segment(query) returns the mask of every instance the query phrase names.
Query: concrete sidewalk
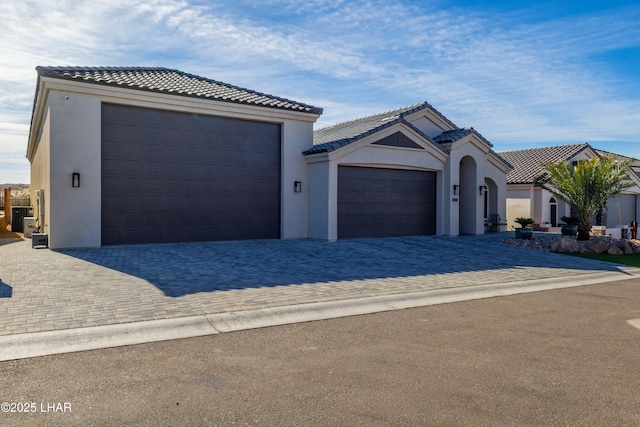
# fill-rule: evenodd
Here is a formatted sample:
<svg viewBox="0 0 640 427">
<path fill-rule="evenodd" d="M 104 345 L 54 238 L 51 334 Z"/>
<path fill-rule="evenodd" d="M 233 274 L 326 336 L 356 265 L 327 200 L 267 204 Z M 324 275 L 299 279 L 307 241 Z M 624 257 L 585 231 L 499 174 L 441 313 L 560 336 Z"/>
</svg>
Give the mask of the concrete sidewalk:
<svg viewBox="0 0 640 427">
<path fill-rule="evenodd" d="M 95 249 L 57 251 L 31 249 L 29 240 L 7 239 L 0 242 L 0 360 L 179 338 L 273 325 L 323 319 L 465 300 L 622 280 L 640 276 L 640 269 L 509 246 L 498 242 L 505 234 L 453 238 L 429 236 L 377 239 L 348 240 L 329 243 L 309 241 L 271 241 L 215 242 L 107 247 Z"/>
</svg>

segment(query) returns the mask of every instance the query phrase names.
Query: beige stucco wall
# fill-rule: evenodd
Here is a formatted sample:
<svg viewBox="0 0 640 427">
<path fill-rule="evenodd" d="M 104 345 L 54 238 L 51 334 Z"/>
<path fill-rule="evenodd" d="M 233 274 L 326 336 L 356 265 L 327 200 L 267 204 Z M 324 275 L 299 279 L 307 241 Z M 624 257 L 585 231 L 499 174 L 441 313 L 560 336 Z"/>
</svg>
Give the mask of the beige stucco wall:
<svg viewBox="0 0 640 427">
<path fill-rule="evenodd" d="M 38 225 L 41 233 L 48 233 L 49 229 L 49 217 L 50 207 L 49 200 L 50 188 L 49 184 L 50 168 L 50 111 L 47 106 L 43 115 L 42 125 L 37 135 L 34 135 L 36 141 L 36 151 L 31 165 L 30 176 L 30 182 L 32 194 L 31 198 L 34 209 L 34 214 L 38 219 Z M 36 190 L 43 190 L 44 194 L 44 216 L 39 216 L 39 207 L 36 195 Z"/>
<path fill-rule="evenodd" d="M 519 185 L 511 185 L 507 187 L 506 198 L 506 214 L 505 218 L 507 223 L 507 228 L 511 229 L 519 227 L 514 220 L 518 217 L 533 217 L 531 200 L 532 194 L 532 187 L 529 185 L 525 186 Z"/>
<path fill-rule="evenodd" d="M 514 222 L 515 218 L 522 217 L 526 218 L 531 217 L 530 213 L 531 207 L 530 199 L 508 198 L 506 202 L 507 216 L 507 228 L 510 229 L 517 228 L 515 221 Z"/>
</svg>

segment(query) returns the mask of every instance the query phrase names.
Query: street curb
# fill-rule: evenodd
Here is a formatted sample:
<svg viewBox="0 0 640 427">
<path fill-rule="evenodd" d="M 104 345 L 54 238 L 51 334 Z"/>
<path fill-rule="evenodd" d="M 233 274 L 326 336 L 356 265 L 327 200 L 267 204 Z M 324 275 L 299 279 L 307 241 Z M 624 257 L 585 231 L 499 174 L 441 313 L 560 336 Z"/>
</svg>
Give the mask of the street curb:
<svg viewBox="0 0 640 427">
<path fill-rule="evenodd" d="M 28 358 L 32 357 L 90 350 L 168 340 L 215 334 L 217 333 L 203 316 L 193 316 L 179 318 L 109 325 L 4 336 L 0 336 L 0 361 Z"/>
<path fill-rule="evenodd" d="M 0 336 L 0 361 L 74 352 L 202 336 L 244 330 L 375 313 L 503 296 L 621 281 L 640 277 L 640 269 L 621 267 L 619 273 L 606 272 L 572 276 L 569 280 L 559 282 L 559 278 L 550 278 L 506 283 L 442 289 L 427 291 L 312 303 L 252 310 L 110 325 L 4 336 Z"/>
<path fill-rule="evenodd" d="M 638 329 L 640 329 L 640 318 L 635 318 L 637 319 L 633 319 L 627 320 L 627 323 L 632 326 Z"/>
<path fill-rule="evenodd" d="M 250 329 L 321 320 L 428 306 L 519 294 L 626 280 L 640 277 L 640 269 L 618 273 L 598 273 L 576 276 L 563 283 L 559 283 L 557 278 L 552 278 L 497 284 L 484 285 L 389 295 L 296 305 L 226 313 L 212 314 L 205 316 L 217 331 L 224 333 Z"/>
</svg>

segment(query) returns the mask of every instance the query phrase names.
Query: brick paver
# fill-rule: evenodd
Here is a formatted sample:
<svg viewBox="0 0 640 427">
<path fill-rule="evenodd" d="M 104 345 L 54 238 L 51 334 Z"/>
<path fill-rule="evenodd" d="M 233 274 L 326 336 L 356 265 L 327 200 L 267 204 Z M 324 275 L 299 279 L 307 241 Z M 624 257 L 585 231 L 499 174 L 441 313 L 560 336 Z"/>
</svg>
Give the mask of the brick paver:
<svg viewBox="0 0 640 427">
<path fill-rule="evenodd" d="M 427 236 L 378 239 L 345 240 L 336 242 L 280 241 L 213 242 L 127 246 L 57 251 L 31 248 L 29 239 L 0 239 L 0 335 L 13 334 L 210 314 L 304 303 L 404 293 L 436 289 L 549 278 L 568 279 L 580 274 L 619 270 L 615 265 L 510 246 L 499 242 L 501 235 L 453 237 Z"/>
</svg>

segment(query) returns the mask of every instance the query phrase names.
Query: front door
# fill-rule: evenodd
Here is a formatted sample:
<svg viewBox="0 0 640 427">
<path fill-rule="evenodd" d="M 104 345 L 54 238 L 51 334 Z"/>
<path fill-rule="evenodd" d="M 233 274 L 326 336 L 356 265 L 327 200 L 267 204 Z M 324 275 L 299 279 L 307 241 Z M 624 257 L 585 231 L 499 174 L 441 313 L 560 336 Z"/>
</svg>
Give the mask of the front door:
<svg viewBox="0 0 640 427">
<path fill-rule="evenodd" d="M 552 227 L 557 227 L 558 222 L 557 217 L 557 204 L 556 200 L 552 197 L 550 200 L 550 222 Z"/>
</svg>

